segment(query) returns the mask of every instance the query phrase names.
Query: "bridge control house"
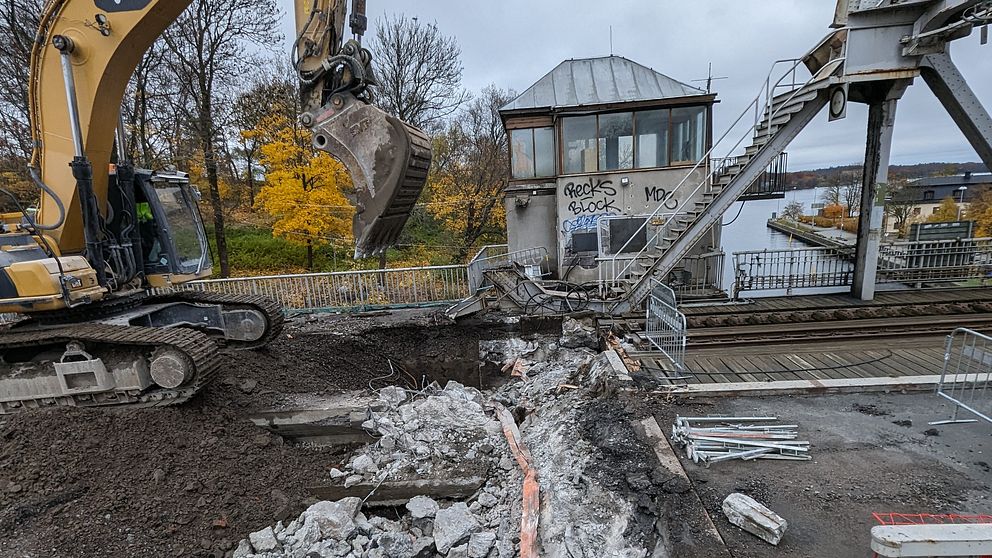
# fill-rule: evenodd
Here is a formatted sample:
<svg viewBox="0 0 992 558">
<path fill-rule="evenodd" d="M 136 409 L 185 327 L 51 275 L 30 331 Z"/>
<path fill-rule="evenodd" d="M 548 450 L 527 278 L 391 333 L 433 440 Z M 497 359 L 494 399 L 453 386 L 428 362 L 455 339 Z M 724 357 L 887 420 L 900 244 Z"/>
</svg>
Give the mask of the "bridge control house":
<svg viewBox="0 0 992 558">
<path fill-rule="evenodd" d="M 644 252 L 656 240 L 653 235 L 667 221 L 686 196 L 702 196 L 704 192 L 696 187 L 708 176 L 710 161 L 706 159 L 712 140 L 712 112 L 716 95 L 685 84 L 625 58 L 614 56 L 600 58 L 566 60 L 499 111 L 510 138 L 510 175 L 504 198 L 510 251 L 544 246 L 549 252 L 552 268 L 558 278 L 578 284 L 599 279 L 602 263 Z M 718 225 L 691 250 L 696 255 L 717 253 L 721 248 Z M 709 273 L 718 282 L 719 271 L 710 268 Z"/>
</svg>

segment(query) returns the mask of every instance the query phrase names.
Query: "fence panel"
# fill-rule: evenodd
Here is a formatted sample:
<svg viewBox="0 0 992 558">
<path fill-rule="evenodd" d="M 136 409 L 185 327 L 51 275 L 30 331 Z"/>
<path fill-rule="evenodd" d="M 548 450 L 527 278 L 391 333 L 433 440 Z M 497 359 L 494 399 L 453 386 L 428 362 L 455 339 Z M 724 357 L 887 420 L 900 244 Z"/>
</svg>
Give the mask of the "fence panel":
<svg viewBox="0 0 992 558">
<path fill-rule="evenodd" d="M 927 282 L 950 282 L 975 280 L 985 284 L 992 272 L 992 239 L 986 238 L 953 240 L 901 242 L 892 244 L 884 244 L 880 247 L 878 275 L 878 282 L 922 283 Z"/>
<path fill-rule="evenodd" d="M 792 289 L 802 288 L 848 286 L 852 284 L 854 267 L 848 259 L 847 252 L 831 248 L 800 248 L 798 249 L 771 250 L 736 252 L 733 254 L 735 270 L 734 298 L 742 291 L 761 290 L 785 290 L 791 294 Z"/>
<path fill-rule="evenodd" d="M 977 416 L 984 421 L 992 423 L 992 390 L 989 385 L 992 378 L 992 337 L 964 328 L 957 328 L 947 339 L 943 369 L 937 391 L 938 395 L 955 404 L 951 422 L 957 421 L 959 411 L 963 409 Z"/>
<path fill-rule="evenodd" d="M 665 284 L 655 280 L 648 300 L 646 320 L 645 335 L 653 346 L 667 356 L 675 366 L 678 372 L 683 372 L 687 339 L 687 326 L 685 316 L 678 310 L 674 291 Z"/>
<path fill-rule="evenodd" d="M 720 251 L 703 254 L 687 256 L 669 273 L 667 283 L 676 292 L 679 297 L 711 295 L 722 290 L 725 259 L 725 253 Z"/>
<path fill-rule="evenodd" d="M 289 310 L 307 311 L 311 310 L 380 307 L 416 306 L 450 302 L 463 299 L 470 294 L 466 265 L 411 268 L 237 278 L 197 281 L 175 286 L 175 290 L 193 290 L 233 294 L 249 294 L 266 296 L 275 300 Z"/>
<path fill-rule="evenodd" d="M 473 260 L 467 265 L 467 271 L 470 294 L 475 294 L 485 281 L 484 272 L 490 269 L 505 266 L 512 262 L 525 266 L 540 266 L 542 273 L 548 270 L 549 255 L 547 249 L 543 247 L 533 248 L 510 252 L 506 251 L 506 244 L 483 248 Z"/>
</svg>

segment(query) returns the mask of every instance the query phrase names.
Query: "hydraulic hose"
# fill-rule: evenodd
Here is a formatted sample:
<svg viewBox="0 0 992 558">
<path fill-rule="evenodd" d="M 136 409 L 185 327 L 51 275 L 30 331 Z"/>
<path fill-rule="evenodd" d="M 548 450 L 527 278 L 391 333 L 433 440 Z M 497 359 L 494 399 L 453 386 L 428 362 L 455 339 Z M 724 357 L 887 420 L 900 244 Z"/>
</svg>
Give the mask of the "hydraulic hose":
<svg viewBox="0 0 992 558">
<path fill-rule="evenodd" d="M 66 216 L 66 211 L 63 202 L 57 194 L 47 185 L 42 181 L 35 167 L 29 166 L 29 172 L 32 179 L 37 186 L 51 197 L 58 209 L 59 213 L 59 217 L 55 223 L 50 225 L 40 225 L 34 222 L 34 219 L 27 217 L 31 226 L 37 230 L 49 231 L 58 229 L 64 224 Z"/>
</svg>

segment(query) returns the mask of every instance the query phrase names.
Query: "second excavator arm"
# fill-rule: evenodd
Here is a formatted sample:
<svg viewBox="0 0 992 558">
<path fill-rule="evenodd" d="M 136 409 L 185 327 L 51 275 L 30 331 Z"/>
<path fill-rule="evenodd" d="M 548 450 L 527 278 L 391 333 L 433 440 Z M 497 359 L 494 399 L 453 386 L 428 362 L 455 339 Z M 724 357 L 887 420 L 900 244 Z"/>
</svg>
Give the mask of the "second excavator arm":
<svg viewBox="0 0 992 558">
<path fill-rule="evenodd" d="M 346 0 L 296 0 L 296 18 L 298 33 L 294 46 L 294 66 L 300 78 L 303 110 L 302 123 L 312 129 L 315 147 L 328 152 L 346 166 L 354 184 L 356 211 L 353 228 L 357 257 L 379 252 L 396 242 L 426 182 L 431 162 L 431 146 L 429 138 L 417 128 L 383 112 L 371 103 L 371 87 L 376 86 L 371 55 L 360 43 L 367 28 L 366 0 L 353 0 L 349 21 L 352 39 L 345 41 Z"/>
</svg>

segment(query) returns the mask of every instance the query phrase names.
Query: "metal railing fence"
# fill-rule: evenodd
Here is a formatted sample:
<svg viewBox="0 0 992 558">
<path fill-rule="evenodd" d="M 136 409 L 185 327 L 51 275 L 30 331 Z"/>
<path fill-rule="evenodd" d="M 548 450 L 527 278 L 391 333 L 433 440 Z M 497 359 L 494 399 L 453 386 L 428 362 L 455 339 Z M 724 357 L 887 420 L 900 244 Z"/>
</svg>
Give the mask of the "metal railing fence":
<svg viewBox="0 0 992 558">
<path fill-rule="evenodd" d="M 957 422 L 959 410 L 963 409 L 992 424 L 992 390 L 989 385 L 992 378 L 992 337 L 964 328 L 958 328 L 947 338 L 944 363 L 936 394 L 954 404 L 952 419 L 945 422 Z"/>
<path fill-rule="evenodd" d="M 784 290 L 791 294 L 792 290 L 799 288 L 849 286 L 853 280 L 854 266 L 847 258 L 848 252 L 830 248 L 801 248 L 797 249 L 734 252 L 733 259 L 735 272 L 734 299 L 740 292 L 758 290 Z"/>
<path fill-rule="evenodd" d="M 201 280 L 174 286 L 172 290 L 192 290 L 233 294 L 247 294 L 264 296 L 279 302 L 286 310 L 307 311 L 354 308 L 412 306 L 446 303 L 466 298 L 470 292 L 466 265 L 449 265 L 428 267 L 269 276 Z"/>
<path fill-rule="evenodd" d="M 992 284 L 992 239 L 986 238 L 952 240 L 900 242 L 880 245 L 876 283 L 901 283 L 921 288 L 926 284 L 945 287 L 949 283 L 976 283 L 982 285 Z M 784 290 L 789 293 L 794 289 L 851 286 L 853 279 L 853 248 L 805 248 L 735 252 L 733 256 L 735 273 L 734 298 L 743 291 Z"/>
<path fill-rule="evenodd" d="M 705 254 L 686 256 L 673 271 L 668 274 L 667 284 L 677 293 L 678 297 L 710 295 L 716 292 L 722 291 L 722 287 L 725 261 L 725 253 L 721 251 L 713 251 Z"/>
<path fill-rule="evenodd" d="M 979 280 L 984 285 L 989 281 L 992 270 L 992 239 L 987 238 L 952 240 L 900 242 L 881 245 L 879 257 L 878 282 L 890 282 L 913 283 Z"/>
<path fill-rule="evenodd" d="M 648 299 L 645 330 L 645 335 L 654 348 L 661 352 L 670 359 L 680 373 L 684 371 L 685 354 L 687 342 L 687 325 L 685 316 L 677 308 L 675 293 L 672 289 L 660 281 L 654 280 L 652 289 Z"/>
</svg>

